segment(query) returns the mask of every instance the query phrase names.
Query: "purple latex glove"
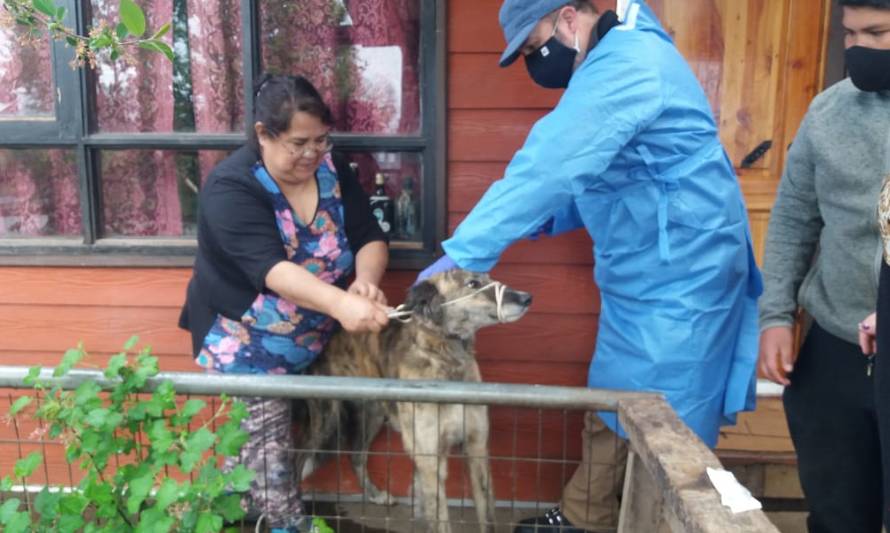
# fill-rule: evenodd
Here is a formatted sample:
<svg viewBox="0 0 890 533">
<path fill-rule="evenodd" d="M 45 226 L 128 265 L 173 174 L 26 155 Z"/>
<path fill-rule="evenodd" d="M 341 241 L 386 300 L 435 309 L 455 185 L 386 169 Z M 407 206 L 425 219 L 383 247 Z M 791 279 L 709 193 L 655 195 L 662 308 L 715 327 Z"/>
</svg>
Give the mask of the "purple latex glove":
<svg viewBox="0 0 890 533">
<path fill-rule="evenodd" d="M 457 268 L 458 266 L 447 254 L 444 255 L 425 269 L 421 271 L 414 283 L 415 285 L 427 279 L 433 275 Z"/>
</svg>

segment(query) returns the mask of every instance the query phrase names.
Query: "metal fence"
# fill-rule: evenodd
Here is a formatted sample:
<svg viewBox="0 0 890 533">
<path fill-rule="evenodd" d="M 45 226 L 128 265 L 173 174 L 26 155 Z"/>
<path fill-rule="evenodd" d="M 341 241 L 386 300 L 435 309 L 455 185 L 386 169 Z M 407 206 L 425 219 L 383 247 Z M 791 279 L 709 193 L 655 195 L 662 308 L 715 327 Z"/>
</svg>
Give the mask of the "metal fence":
<svg viewBox="0 0 890 533">
<path fill-rule="evenodd" d="M 615 411 L 629 437 L 629 451 L 618 525 L 618 532 L 684 531 L 710 533 L 777 531 L 760 510 L 732 515 L 720 502 L 720 497 L 707 480 L 706 467 L 720 468 L 719 460 L 677 417 L 661 397 L 654 395 L 578 388 L 480 383 L 412 381 L 304 376 L 242 376 L 189 373 L 162 373 L 148 382 L 148 391 L 169 378 L 183 399 L 193 396 L 207 397 L 208 410 L 215 410 L 216 395 L 289 399 L 346 400 L 360 406 L 389 402 L 405 402 L 415 406 L 451 406 L 486 406 L 490 431 L 485 457 L 492 471 L 491 490 L 495 500 L 494 523 L 483 525 L 482 530 L 511 531 L 521 519 L 540 515 L 560 500 L 562 489 L 580 463 L 584 413 L 595 411 Z M 447 523 L 434 523 L 423 519 L 416 490 L 412 486 L 412 472 L 418 461 L 439 459 L 419 452 L 407 455 L 401 436 L 387 428 L 373 439 L 366 456 L 368 478 L 394 498 L 386 505 L 372 503 L 361 488 L 365 474 L 354 472 L 348 457 L 354 451 L 342 449 L 296 449 L 294 454 L 321 453 L 332 457 L 304 480 L 301 491 L 309 513 L 322 517 L 338 532 L 365 531 L 480 531 L 467 464 L 479 458 L 453 447 L 436 475 L 447 479 L 443 501 L 447 503 Z M 78 484 L 81 474 L 64 461 L 64 444 L 48 439 L 40 425 L 13 421 L 0 428 L 0 476 L 9 474 L 16 460 L 37 449 L 45 458 L 42 468 L 15 488 L 20 492 L 37 491 L 47 485 L 66 488 Z M 5 413 L 22 391 L 26 367 L 0 367 L 0 416 Z M 67 377 L 53 380 L 48 370 L 40 377 L 71 390 L 87 379 L 106 386 L 110 383 L 100 372 L 73 370 Z M 590 463 L 615 463 L 615 450 L 597 450 Z M 242 522 L 242 530 L 252 531 L 255 524 Z"/>
</svg>

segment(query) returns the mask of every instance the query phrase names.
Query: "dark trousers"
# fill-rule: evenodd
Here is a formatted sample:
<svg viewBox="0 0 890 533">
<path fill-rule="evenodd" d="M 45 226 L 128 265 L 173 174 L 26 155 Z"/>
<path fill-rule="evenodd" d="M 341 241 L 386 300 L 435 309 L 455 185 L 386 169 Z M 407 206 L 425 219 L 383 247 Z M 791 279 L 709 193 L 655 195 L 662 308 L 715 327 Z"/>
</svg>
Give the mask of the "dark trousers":
<svg viewBox="0 0 890 533">
<path fill-rule="evenodd" d="M 882 316 L 886 312 L 883 308 L 878 311 L 878 353 L 875 359 L 874 376 L 875 384 L 875 400 L 881 439 L 882 457 L 884 481 L 884 524 L 890 531 L 890 347 L 890 324 L 887 316 Z M 885 282 L 882 277 L 882 290 Z"/>
<path fill-rule="evenodd" d="M 807 522 L 809 533 L 880 533 L 882 526 L 882 485 L 880 447 L 872 378 L 867 375 L 867 360 L 858 346 L 831 335 L 814 323 L 802 347 L 793 372 L 789 377 L 791 384 L 784 391 L 783 399 L 791 436 L 797 453 L 800 479 L 810 512 Z"/>
</svg>

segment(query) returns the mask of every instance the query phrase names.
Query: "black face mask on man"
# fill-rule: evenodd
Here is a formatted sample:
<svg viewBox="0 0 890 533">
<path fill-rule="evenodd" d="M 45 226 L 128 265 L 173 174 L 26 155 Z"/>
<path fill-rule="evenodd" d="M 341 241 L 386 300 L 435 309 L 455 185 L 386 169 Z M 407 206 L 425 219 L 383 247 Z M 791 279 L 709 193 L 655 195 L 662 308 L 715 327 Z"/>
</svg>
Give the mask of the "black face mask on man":
<svg viewBox="0 0 890 533">
<path fill-rule="evenodd" d="M 845 53 L 846 64 L 852 82 L 859 90 L 869 92 L 890 91 L 890 51 L 859 46 L 854 46 L 847 49 Z"/>
<path fill-rule="evenodd" d="M 566 88 L 573 73 L 575 60 L 580 49 L 577 33 L 575 35 L 575 47 L 571 48 L 561 43 L 556 36 L 558 25 L 558 18 L 550 38 L 540 47 L 525 57 L 527 69 L 532 79 L 540 86 L 551 89 Z"/>
<path fill-rule="evenodd" d="M 566 46 L 557 39 L 556 34 L 558 23 L 558 18 L 550 38 L 540 47 L 525 57 L 527 69 L 532 79 L 540 86 L 553 89 L 563 88 L 567 87 L 573 73 L 575 60 L 580 50 L 579 40 L 576 32 L 574 48 Z M 605 35 L 612 28 L 620 23 L 615 12 L 610 10 L 602 14 L 593 32 L 590 48 L 596 45 Z"/>
</svg>

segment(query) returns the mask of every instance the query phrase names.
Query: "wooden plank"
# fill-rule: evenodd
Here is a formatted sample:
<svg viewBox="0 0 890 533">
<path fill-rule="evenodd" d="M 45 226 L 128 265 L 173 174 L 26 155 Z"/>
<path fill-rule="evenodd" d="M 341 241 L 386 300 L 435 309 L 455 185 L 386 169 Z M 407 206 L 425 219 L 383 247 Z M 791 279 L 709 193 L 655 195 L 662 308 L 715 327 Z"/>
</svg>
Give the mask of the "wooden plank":
<svg viewBox="0 0 890 533">
<path fill-rule="evenodd" d="M 752 241 L 755 257 L 757 258 L 758 264 L 763 265 L 764 252 L 770 213 L 769 211 L 749 212 L 749 218 L 751 226 L 752 237 Z"/>
<path fill-rule="evenodd" d="M 822 88 L 827 56 L 827 44 L 832 4 L 830 0 L 787 0 L 790 4 L 785 36 L 787 50 L 784 67 L 784 89 L 782 111 L 783 133 L 783 145 L 775 148 L 780 170 L 784 166 L 787 147 L 792 143 L 801 122 L 812 100 Z M 814 48 L 819 42 L 823 45 L 818 53 L 814 53 Z M 777 184 L 781 173 L 775 173 L 774 178 Z"/>
<path fill-rule="evenodd" d="M 468 52 L 501 53 L 505 46 L 503 35 L 498 22 L 498 13 L 501 4 L 500 0 L 455 0 L 448 3 L 448 52 Z"/>
<path fill-rule="evenodd" d="M 450 212 L 468 212 L 476 205 L 491 184 L 503 177 L 507 164 L 503 162 L 464 162 L 456 161 L 450 163 L 448 169 L 448 189 L 447 204 Z"/>
<path fill-rule="evenodd" d="M 677 47 L 688 63 L 704 89 L 716 117 L 719 118 L 721 107 L 720 94 L 725 66 L 724 59 L 723 27 L 721 23 L 721 17 L 714 0 L 664 0 L 658 8 L 657 13 L 666 30 L 673 38 Z"/>
<path fill-rule="evenodd" d="M 0 304 L 104 305 L 139 308 L 180 306 L 184 300 L 186 287 L 191 274 L 191 269 L 83 268 L 0 267 Z"/>
<path fill-rule="evenodd" d="M 542 358 L 539 363 L 531 363 L 507 360 L 503 361 L 496 361 L 484 360 L 479 363 L 483 381 L 502 383 L 553 385 L 559 386 L 582 387 L 586 385 L 590 360 L 564 363 L 558 362 L 551 362 L 546 359 L 546 354 L 541 354 Z"/>
<path fill-rule="evenodd" d="M 547 110 L 455 110 L 449 113 L 448 138 L 448 162 L 466 161 L 485 162 L 505 162 L 510 160 L 515 152 L 521 147 L 533 124 L 540 118 L 546 114 Z"/>
<path fill-rule="evenodd" d="M 484 329 L 479 332 L 476 346 L 477 358 L 485 364 L 491 361 L 510 361 L 516 363 L 532 363 L 537 362 L 552 363 L 589 363 L 595 345 L 598 315 L 574 315 L 539 313 L 533 312 L 516 323 Z M 501 377 L 492 375 L 492 379 Z"/>
<path fill-rule="evenodd" d="M 658 398 L 623 402 L 619 403 L 619 420 L 629 437 L 632 450 L 637 453 L 656 484 L 658 493 L 663 495 L 667 512 L 678 520 L 682 531 L 702 533 L 725 533 L 738 532 L 779 533 L 760 510 L 734 514 L 720 503 L 720 496 L 707 478 L 706 467 L 721 468 L 720 460 L 680 420 L 664 400 Z"/>
<path fill-rule="evenodd" d="M 794 453 L 794 447 L 789 437 L 775 437 L 745 434 L 735 434 L 727 433 L 721 435 L 720 444 L 720 450 L 744 451 L 749 453 L 754 452 L 766 454 L 777 453 Z"/>
<path fill-rule="evenodd" d="M 454 53 L 449 55 L 449 83 L 448 104 L 449 110 L 462 109 L 513 109 L 520 108 L 553 109 L 560 98 L 562 91 L 547 90 L 536 85 L 529 76 L 522 61 L 509 68 L 498 68 L 498 62 L 500 57 L 499 53 Z"/>
<path fill-rule="evenodd" d="M 3 349 L 8 352 L 22 351 L 59 353 L 83 341 L 86 349 L 101 352 L 116 352 L 134 334 L 139 336 L 143 343 L 149 344 L 160 353 L 171 354 L 187 354 L 191 351 L 188 333 L 176 327 L 180 310 L 173 308 L 144 308 L 101 306 L 17 306 L 1 305 L 0 310 L 0 323 L 4 324 L 4 331 L 6 338 Z"/>
<path fill-rule="evenodd" d="M 618 527 L 618 533 L 657 532 L 662 521 L 662 496 L 656 489 L 655 483 L 636 453 L 632 451 L 628 455 L 627 466 L 622 494 Z"/>
<path fill-rule="evenodd" d="M 74 268 L 8 267 L 0 270 L 0 304 L 72 306 L 108 306 L 140 308 L 180 308 L 184 301 L 186 287 L 191 274 L 189 269 Z M 405 271 L 389 271 L 381 284 L 388 297 L 394 301 L 402 301 L 407 288 L 415 281 L 416 273 Z"/>
<path fill-rule="evenodd" d="M 775 195 L 778 185 L 778 178 L 774 177 L 768 177 L 765 179 L 758 177 L 754 178 L 742 173 L 740 176 L 740 183 L 747 207 L 751 211 L 770 211 L 775 200 Z"/>
<path fill-rule="evenodd" d="M 0 364 L 14 366 L 31 366 L 54 367 L 61 361 L 64 350 L 59 349 L 55 350 L 22 350 L 18 351 L 0 350 Z M 196 365 L 190 353 L 162 353 L 154 349 L 151 354 L 158 358 L 158 363 L 161 371 L 178 372 L 199 372 L 203 370 Z M 93 369 L 105 367 L 109 358 L 118 352 L 89 350 L 88 345 L 88 356 L 85 362 L 77 367 Z"/>
<path fill-rule="evenodd" d="M 778 173 L 776 151 L 781 150 L 781 140 L 775 136 L 781 123 L 777 123 L 783 77 L 779 74 L 784 56 L 783 37 L 787 3 L 768 0 L 750 0 L 743 2 L 732 0 L 717 0 L 716 5 L 721 18 L 724 44 L 723 75 L 719 97 L 719 125 L 722 139 L 733 162 L 738 166 L 742 159 L 763 141 L 771 140 L 777 145 L 755 164 L 757 168 L 771 169 L 774 174 Z"/>
</svg>

